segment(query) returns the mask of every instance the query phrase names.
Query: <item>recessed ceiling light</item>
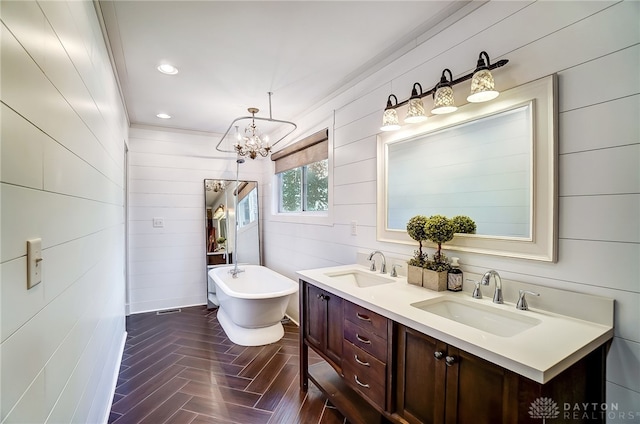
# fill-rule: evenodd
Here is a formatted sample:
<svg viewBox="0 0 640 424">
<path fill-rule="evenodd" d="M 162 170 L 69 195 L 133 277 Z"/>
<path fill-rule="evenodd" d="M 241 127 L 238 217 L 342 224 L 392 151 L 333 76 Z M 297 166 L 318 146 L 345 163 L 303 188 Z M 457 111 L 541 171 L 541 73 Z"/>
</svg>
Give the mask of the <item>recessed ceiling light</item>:
<svg viewBox="0 0 640 424">
<path fill-rule="evenodd" d="M 170 64 L 162 64 L 157 67 L 157 69 L 162 73 L 170 75 L 174 75 L 178 73 L 178 69 L 172 65 Z"/>
<path fill-rule="evenodd" d="M 170 119 L 171 117 L 171 115 L 164 113 L 160 113 L 156 115 L 158 118 L 165 119 Z"/>
</svg>

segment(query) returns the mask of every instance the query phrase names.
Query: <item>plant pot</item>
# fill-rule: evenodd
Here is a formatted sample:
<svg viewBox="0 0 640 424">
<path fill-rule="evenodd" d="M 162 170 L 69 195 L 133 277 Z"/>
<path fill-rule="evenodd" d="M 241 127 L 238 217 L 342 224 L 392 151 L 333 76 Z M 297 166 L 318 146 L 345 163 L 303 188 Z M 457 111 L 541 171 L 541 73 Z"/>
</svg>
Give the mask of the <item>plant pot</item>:
<svg viewBox="0 0 640 424">
<path fill-rule="evenodd" d="M 422 279 L 422 284 L 425 288 L 436 291 L 443 291 L 447 289 L 447 281 L 448 271 L 442 271 L 438 272 L 430 270 L 424 269 Z"/>
<path fill-rule="evenodd" d="M 407 283 L 415 285 L 422 286 L 423 282 L 423 268 L 416 266 L 408 265 L 407 276 Z"/>
</svg>

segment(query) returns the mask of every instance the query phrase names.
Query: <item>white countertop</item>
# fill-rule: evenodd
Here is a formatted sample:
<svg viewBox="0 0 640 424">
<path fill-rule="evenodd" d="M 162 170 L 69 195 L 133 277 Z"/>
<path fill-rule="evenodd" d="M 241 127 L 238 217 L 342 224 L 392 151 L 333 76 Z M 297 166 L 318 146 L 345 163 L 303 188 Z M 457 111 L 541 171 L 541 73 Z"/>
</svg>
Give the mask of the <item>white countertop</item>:
<svg viewBox="0 0 640 424">
<path fill-rule="evenodd" d="M 437 292 L 406 283 L 406 277 L 396 277 L 394 282 L 370 287 L 359 287 L 354 284 L 346 284 L 325 274 L 354 269 L 359 271 L 380 276 L 378 272 L 371 272 L 365 266 L 352 265 L 297 271 L 300 278 L 349 301 L 367 308 L 399 323 L 461 349 L 540 383 L 544 384 L 614 336 L 612 326 L 533 308 L 526 311 L 517 310 L 514 303 L 494 304 L 486 293 L 484 299 L 473 299 L 468 292 Z M 443 296 L 456 298 L 531 317 L 539 320 L 540 324 L 509 337 L 498 336 L 411 306 L 414 303 Z M 391 278 L 388 273 L 383 277 Z"/>
</svg>

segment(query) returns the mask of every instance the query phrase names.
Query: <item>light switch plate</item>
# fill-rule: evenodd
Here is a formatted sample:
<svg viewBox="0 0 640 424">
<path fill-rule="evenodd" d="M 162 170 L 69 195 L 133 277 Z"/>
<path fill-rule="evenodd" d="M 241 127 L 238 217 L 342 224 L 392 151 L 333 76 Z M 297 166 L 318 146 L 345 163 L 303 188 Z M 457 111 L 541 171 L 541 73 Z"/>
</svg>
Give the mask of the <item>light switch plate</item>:
<svg viewBox="0 0 640 424">
<path fill-rule="evenodd" d="M 27 289 L 30 289 L 38 284 L 42 281 L 42 256 L 41 239 L 33 239 L 31 240 L 27 240 Z"/>
</svg>

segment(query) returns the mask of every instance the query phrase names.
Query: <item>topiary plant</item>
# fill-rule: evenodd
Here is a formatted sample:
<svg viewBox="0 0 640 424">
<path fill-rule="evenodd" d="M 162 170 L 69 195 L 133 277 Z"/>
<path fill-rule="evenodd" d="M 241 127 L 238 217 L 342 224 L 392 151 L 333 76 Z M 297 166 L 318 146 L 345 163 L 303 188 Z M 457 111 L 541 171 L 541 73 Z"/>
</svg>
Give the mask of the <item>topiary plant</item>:
<svg viewBox="0 0 640 424">
<path fill-rule="evenodd" d="M 422 252 L 422 242 L 428 240 L 425 231 L 425 225 L 428 219 L 426 216 L 420 215 L 416 215 L 409 220 L 406 227 L 408 235 L 419 243 L 419 249 L 414 252 L 414 257 L 409 260 L 408 263 L 410 265 L 425 268 L 427 261 L 427 254 Z"/>
<path fill-rule="evenodd" d="M 458 233 L 475 234 L 476 232 L 476 224 L 472 219 L 467 216 L 461 215 L 457 215 L 452 218 L 451 222 L 454 228 L 454 233 Z"/>
<path fill-rule="evenodd" d="M 442 244 L 453 239 L 454 235 L 454 227 L 449 219 L 442 215 L 434 215 L 428 218 L 424 226 L 424 232 L 427 239 L 437 244 L 437 250 L 434 256 L 434 261 L 427 263 L 427 268 L 436 271 L 444 271 L 450 269 L 450 267 L 441 251 L 442 247 Z"/>
</svg>

